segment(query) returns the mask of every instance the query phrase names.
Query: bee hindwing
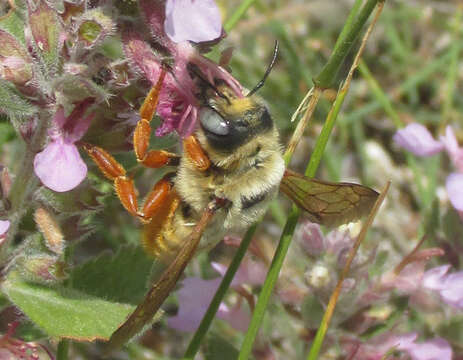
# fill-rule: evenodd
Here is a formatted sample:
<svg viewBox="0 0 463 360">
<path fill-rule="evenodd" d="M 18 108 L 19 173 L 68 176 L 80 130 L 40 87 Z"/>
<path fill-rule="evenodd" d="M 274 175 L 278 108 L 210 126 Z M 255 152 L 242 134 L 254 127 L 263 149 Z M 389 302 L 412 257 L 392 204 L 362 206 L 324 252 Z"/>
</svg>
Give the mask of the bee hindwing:
<svg viewBox="0 0 463 360">
<path fill-rule="evenodd" d="M 374 190 L 368 187 L 362 185 L 350 183 L 339 183 L 329 182 L 312 179 L 287 169 L 281 182 L 280 187 L 281 191 L 296 203 L 296 205 L 307 212 L 310 220 L 317 223 L 329 226 L 335 226 L 357 220 L 361 217 L 369 213 L 375 202 L 379 194 Z"/>
</svg>

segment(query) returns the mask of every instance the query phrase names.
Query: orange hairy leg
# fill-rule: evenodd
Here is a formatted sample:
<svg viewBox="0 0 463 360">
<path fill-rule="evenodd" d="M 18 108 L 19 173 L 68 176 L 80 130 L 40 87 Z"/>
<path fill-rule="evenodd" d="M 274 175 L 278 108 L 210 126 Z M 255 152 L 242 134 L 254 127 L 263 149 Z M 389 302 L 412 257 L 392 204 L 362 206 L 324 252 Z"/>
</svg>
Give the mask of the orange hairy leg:
<svg viewBox="0 0 463 360">
<path fill-rule="evenodd" d="M 123 206 L 131 215 L 136 216 L 145 223 L 149 222 L 158 209 L 162 207 L 164 202 L 168 201 L 169 194 L 172 190 L 172 185 L 166 177 L 160 180 L 153 188 L 147 196 L 142 211 L 138 209 L 137 193 L 132 179 L 126 176 L 126 172 L 122 165 L 117 162 L 108 152 L 101 148 L 90 144 L 83 144 L 84 148 L 105 176 L 114 182 L 116 192 Z M 163 68 L 157 82 L 152 88 L 146 97 L 143 104 L 140 109 L 141 120 L 137 124 L 134 134 L 134 150 L 138 161 L 147 167 L 158 168 L 163 166 L 172 164 L 179 156 L 160 150 L 156 150 L 148 151 L 151 129 L 149 123 L 155 112 L 162 84 L 166 74 Z"/>
<path fill-rule="evenodd" d="M 167 176 L 159 180 L 147 196 L 142 211 L 138 209 L 137 193 L 132 179 L 127 176 L 125 170 L 122 165 L 115 160 L 111 155 L 102 148 L 85 143 L 83 147 L 94 161 L 105 176 L 114 182 L 115 190 L 123 206 L 131 215 L 139 217 L 144 222 L 149 222 L 156 212 L 168 198 L 169 195 L 172 191 L 172 186 Z"/>
<path fill-rule="evenodd" d="M 160 150 L 148 150 L 151 133 L 151 128 L 150 123 L 155 113 L 159 97 L 162 84 L 166 74 L 164 67 L 156 84 L 152 87 L 140 109 L 140 119 L 137 124 L 134 132 L 133 139 L 134 150 L 136 155 L 137 161 L 149 168 L 159 168 L 165 165 L 173 165 L 177 163 L 179 157 L 175 154 Z"/>
<path fill-rule="evenodd" d="M 210 160 L 204 151 L 196 138 L 192 135 L 183 140 L 183 146 L 185 154 L 191 159 L 196 167 L 201 171 L 205 171 L 209 168 L 211 164 Z"/>
</svg>

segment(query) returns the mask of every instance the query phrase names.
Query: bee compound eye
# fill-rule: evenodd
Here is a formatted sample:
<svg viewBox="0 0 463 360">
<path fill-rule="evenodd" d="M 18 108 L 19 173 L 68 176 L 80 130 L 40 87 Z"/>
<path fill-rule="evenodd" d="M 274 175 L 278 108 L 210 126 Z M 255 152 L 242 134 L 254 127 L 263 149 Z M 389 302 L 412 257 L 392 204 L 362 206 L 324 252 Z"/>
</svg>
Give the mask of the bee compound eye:
<svg viewBox="0 0 463 360">
<path fill-rule="evenodd" d="M 209 108 L 203 108 L 200 112 L 200 122 L 203 128 L 207 131 L 211 133 L 216 135 L 223 136 L 230 134 L 230 128 L 228 123 L 215 111 Z"/>
</svg>

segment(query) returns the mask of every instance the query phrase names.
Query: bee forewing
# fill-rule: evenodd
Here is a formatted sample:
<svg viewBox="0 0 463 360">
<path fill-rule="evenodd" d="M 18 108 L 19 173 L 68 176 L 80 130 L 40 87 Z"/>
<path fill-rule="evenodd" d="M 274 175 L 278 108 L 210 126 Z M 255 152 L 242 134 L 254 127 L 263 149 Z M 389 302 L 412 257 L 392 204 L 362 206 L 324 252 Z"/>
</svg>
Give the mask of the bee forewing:
<svg viewBox="0 0 463 360">
<path fill-rule="evenodd" d="M 287 169 L 281 182 L 280 187 L 281 191 L 294 201 L 300 208 L 306 211 L 310 220 L 317 223 L 329 226 L 335 226 L 354 221 L 369 213 L 375 202 L 379 194 L 374 190 L 366 186 L 350 183 L 340 183 L 328 182 L 312 179 L 288 170 Z"/>
</svg>

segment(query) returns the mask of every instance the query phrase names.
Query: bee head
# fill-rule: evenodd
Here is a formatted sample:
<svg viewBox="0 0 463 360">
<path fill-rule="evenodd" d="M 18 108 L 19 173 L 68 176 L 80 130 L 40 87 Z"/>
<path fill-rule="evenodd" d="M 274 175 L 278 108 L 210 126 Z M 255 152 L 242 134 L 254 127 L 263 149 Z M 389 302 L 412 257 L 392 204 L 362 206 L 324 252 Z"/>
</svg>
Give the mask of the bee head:
<svg viewBox="0 0 463 360">
<path fill-rule="evenodd" d="M 226 152 L 230 152 L 243 145 L 256 136 L 269 131 L 273 129 L 273 122 L 266 106 L 258 96 L 254 95 L 238 98 L 233 95 L 231 91 L 226 88 L 221 88 L 220 90 L 222 97 L 217 96 L 209 99 L 207 104 L 201 108 L 199 117 L 201 128 L 210 146 L 220 151 Z"/>
</svg>

